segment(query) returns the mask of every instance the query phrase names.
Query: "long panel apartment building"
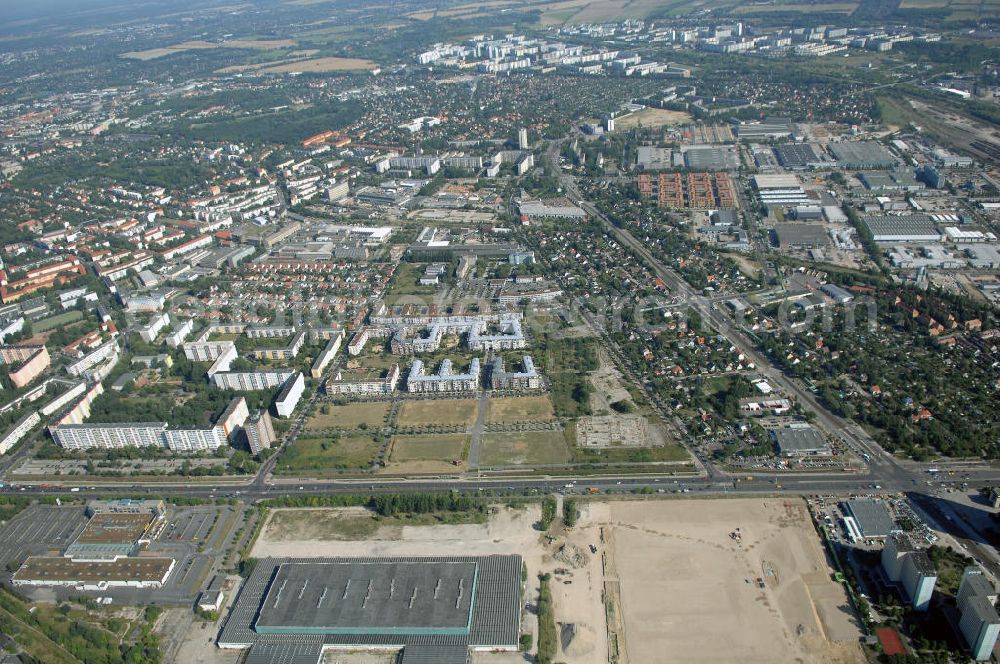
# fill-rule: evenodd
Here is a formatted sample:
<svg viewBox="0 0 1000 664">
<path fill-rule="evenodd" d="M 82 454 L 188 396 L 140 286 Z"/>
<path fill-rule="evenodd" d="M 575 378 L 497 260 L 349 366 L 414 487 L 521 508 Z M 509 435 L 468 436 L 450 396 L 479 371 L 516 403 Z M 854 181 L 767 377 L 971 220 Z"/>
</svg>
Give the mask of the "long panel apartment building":
<svg viewBox="0 0 1000 664">
<path fill-rule="evenodd" d="M 206 428 L 187 427 L 170 429 L 167 422 L 50 424 L 48 430 L 55 443 L 66 449 L 118 449 L 130 447 L 161 447 L 176 451 L 191 451 L 214 450 L 228 443 L 229 437 L 226 431 L 233 432 L 244 422 L 238 421 L 241 413 L 244 421 L 247 413 L 244 397 L 236 397 L 227 407 L 214 426 Z"/>
<path fill-rule="evenodd" d="M 400 366 L 396 364 L 388 370 L 385 377 L 351 381 L 344 381 L 341 372 L 324 384 L 324 391 L 329 395 L 371 395 L 390 394 L 394 392 L 399 381 L 401 373 Z"/>
</svg>

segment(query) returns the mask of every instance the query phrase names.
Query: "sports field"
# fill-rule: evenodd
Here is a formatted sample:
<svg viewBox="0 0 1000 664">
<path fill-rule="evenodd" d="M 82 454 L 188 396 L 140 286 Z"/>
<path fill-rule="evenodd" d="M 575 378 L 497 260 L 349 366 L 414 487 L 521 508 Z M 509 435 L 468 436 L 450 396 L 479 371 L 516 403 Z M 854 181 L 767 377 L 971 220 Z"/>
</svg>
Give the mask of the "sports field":
<svg viewBox="0 0 1000 664">
<path fill-rule="evenodd" d="M 404 402 L 400 410 L 397 425 L 403 427 L 472 425 L 476 421 L 478 402 L 473 399 L 429 399 L 425 400 L 408 400 Z"/>
</svg>

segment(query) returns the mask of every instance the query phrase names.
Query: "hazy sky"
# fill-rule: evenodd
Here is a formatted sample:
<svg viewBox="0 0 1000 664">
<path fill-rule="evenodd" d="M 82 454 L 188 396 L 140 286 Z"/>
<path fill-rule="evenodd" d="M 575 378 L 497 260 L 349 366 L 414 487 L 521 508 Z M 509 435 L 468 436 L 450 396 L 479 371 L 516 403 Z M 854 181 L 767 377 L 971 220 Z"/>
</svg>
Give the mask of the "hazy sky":
<svg viewBox="0 0 1000 664">
<path fill-rule="evenodd" d="M 192 0 L 141 0 L 137 1 L 125 0 L 0 0 L 0 31 L 5 20 L 19 20 L 54 17 L 58 17 L 76 13 L 92 14 L 95 10 L 99 11 L 108 10 L 113 13 L 115 8 L 132 9 L 144 5 L 148 5 L 162 9 L 174 4 L 190 4 Z"/>
</svg>

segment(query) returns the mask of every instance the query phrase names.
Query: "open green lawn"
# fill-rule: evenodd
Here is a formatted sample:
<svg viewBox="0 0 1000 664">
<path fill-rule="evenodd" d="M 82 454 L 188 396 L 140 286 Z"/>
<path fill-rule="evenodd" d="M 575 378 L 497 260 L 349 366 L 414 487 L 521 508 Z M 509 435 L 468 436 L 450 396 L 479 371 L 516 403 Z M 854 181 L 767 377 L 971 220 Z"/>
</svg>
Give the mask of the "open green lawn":
<svg viewBox="0 0 1000 664">
<path fill-rule="evenodd" d="M 37 333 L 44 332 L 57 328 L 82 319 L 83 313 L 76 310 L 72 310 L 57 315 L 40 320 L 32 324 L 32 330 Z"/>
<path fill-rule="evenodd" d="M 499 433 L 484 434 L 483 447 L 480 463 L 485 466 L 511 465 L 562 464 L 570 461 L 570 452 L 563 431 L 534 431 L 533 432 Z"/>
<path fill-rule="evenodd" d="M 382 426 L 390 408 L 390 402 L 366 402 L 364 403 L 352 403 L 344 405 L 332 405 L 326 404 L 318 407 L 313 415 L 305 422 L 305 431 L 329 429 L 356 429 L 363 424 L 374 430 Z"/>
<path fill-rule="evenodd" d="M 488 423 L 500 423 L 550 421 L 555 419 L 555 415 L 552 400 L 548 395 L 497 398 L 490 399 L 487 419 Z"/>
<path fill-rule="evenodd" d="M 428 399 L 426 400 L 408 400 L 403 403 L 399 415 L 397 425 L 401 427 L 470 425 L 475 423 L 477 414 L 478 402 L 474 399 Z"/>
<path fill-rule="evenodd" d="M 419 280 L 422 275 L 427 264 L 401 263 L 388 290 L 384 299 L 386 304 L 390 306 L 400 303 L 401 299 L 414 302 L 429 303 L 437 292 L 439 287 L 431 286 L 423 286 L 419 284 Z"/>
<path fill-rule="evenodd" d="M 283 449 L 277 461 L 275 472 L 281 474 L 307 474 L 313 476 L 320 476 L 327 472 L 335 475 L 336 471 L 369 468 L 373 462 L 379 450 L 379 444 L 369 435 L 325 437 L 301 437 Z"/>
<path fill-rule="evenodd" d="M 450 462 L 457 459 L 464 459 L 470 439 L 470 435 L 462 434 L 441 434 L 433 435 L 397 436 L 393 438 L 392 449 L 390 457 L 390 462 L 433 461 L 439 461 Z"/>
<path fill-rule="evenodd" d="M 663 462 L 687 462 L 691 460 L 691 456 L 683 446 L 674 444 L 669 444 L 664 446 L 644 448 L 614 447 L 599 449 L 590 449 L 574 448 L 573 455 L 573 461 L 577 463 L 640 463 Z"/>
</svg>

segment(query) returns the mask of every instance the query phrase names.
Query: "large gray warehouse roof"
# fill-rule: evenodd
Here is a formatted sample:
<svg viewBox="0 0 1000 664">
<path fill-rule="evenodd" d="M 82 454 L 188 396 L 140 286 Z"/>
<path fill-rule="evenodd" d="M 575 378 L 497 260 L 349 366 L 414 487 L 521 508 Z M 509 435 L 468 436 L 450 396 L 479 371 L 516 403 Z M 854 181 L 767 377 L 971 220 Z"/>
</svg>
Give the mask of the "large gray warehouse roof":
<svg viewBox="0 0 1000 664">
<path fill-rule="evenodd" d="M 884 147 L 878 143 L 870 141 L 864 142 L 845 141 L 830 143 L 828 149 L 842 167 L 851 168 L 870 168 L 891 167 L 897 163 L 896 158 Z"/>
<path fill-rule="evenodd" d="M 831 448 L 825 438 L 815 429 L 811 427 L 781 427 L 783 428 L 772 429 L 771 433 L 777 444 L 782 455 L 815 453 L 829 450 Z"/>
<path fill-rule="evenodd" d="M 828 245 L 832 243 L 829 235 L 824 227 L 818 224 L 792 223 L 793 222 L 776 224 L 775 233 L 780 247 L 819 247 Z"/>
<path fill-rule="evenodd" d="M 363 632 L 374 634 L 469 634 L 478 567 L 475 562 L 358 562 L 349 560 L 317 561 L 280 564 L 262 604 L 255 626 L 257 633 L 349 634 Z"/>
<path fill-rule="evenodd" d="M 862 534 L 866 538 L 887 538 L 891 532 L 897 529 L 886 507 L 882 502 L 869 499 L 854 499 L 846 502 L 846 506 L 858 524 Z"/>
<path fill-rule="evenodd" d="M 322 644 L 280 643 L 265 644 L 261 643 L 253 646 L 243 664 L 318 664 L 322 655 Z"/>
<path fill-rule="evenodd" d="M 514 554 L 472 557 L 262 558 L 241 588 L 218 639 L 220 647 L 248 648 L 260 644 L 291 643 L 363 647 L 374 646 L 468 646 L 517 648 L 520 627 L 521 557 Z M 409 616 L 408 603 L 416 587 L 413 613 L 420 607 L 421 616 Z M 433 597 L 438 578 L 442 579 L 436 601 Z M 464 615 L 463 630 L 455 627 Z M 459 581 L 462 585 L 462 595 L 457 594 Z M 320 602 L 325 588 L 327 596 Z"/>
<path fill-rule="evenodd" d="M 398 664 L 467 664 L 469 660 L 468 648 L 461 646 L 443 646 L 409 645 L 404 650 Z"/>
<path fill-rule="evenodd" d="M 932 219 L 928 215 L 914 214 L 894 216 L 875 216 L 867 215 L 862 217 L 862 221 L 867 227 L 876 241 L 904 241 L 908 238 L 915 238 L 932 240 L 940 237 Z"/>
<path fill-rule="evenodd" d="M 710 170 L 715 171 L 739 168 L 740 162 L 736 149 L 732 146 L 691 146 L 684 151 L 685 164 L 689 168 L 699 170 Z"/>
</svg>

